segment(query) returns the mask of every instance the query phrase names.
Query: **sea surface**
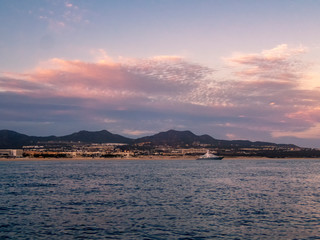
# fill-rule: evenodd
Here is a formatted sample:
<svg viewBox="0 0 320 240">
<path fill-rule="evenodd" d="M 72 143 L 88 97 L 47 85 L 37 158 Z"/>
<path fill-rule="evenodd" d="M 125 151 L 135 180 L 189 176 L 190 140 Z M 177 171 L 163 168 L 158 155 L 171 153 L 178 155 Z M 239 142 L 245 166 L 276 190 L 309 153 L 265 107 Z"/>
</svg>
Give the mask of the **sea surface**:
<svg viewBox="0 0 320 240">
<path fill-rule="evenodd" d="M 0 161 L 0 239 L 166 239 L 320 239 L 320 159 L 286 159 L 282 160 L 268 159 L 266 160 L 233 160 L 211 161 L 170 160 L 148 161 L 101 160 L 35 161 Z"/>
</svg>

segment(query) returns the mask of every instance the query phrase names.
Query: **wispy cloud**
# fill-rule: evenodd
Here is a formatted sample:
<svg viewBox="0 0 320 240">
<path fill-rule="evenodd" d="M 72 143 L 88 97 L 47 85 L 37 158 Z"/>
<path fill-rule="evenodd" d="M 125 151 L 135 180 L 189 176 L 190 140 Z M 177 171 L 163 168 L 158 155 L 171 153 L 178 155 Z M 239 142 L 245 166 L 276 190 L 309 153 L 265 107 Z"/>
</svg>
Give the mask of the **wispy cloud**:
<svg viewBox="0 0 320 240">
<path fill-rule="evenodd" d="M 75 24 L 86 24 L 90 21 L 85 18 L 86 14 L 84 9 L 79 8 L 76 4 L 69 1 L 65 2 L 66 1 L 56 1 L 54 3 L 48 2 L 48 4 L 52 7 L 48 8 L 41 7 L 32 14 L 38 15 L 39 20 L 47 23 L 48 30 L 55 32 L 61 32 L 66 30 L 69 30 L 73 28 Z"/>
<path fill-rule="evenodd" d="M 272 49 L 263 51 L 259 54 L 236 54 L 232 57 L 226 59 L 227 62 L 235 67 L 240 67 L 236 73 L 241 77 L 246 78 L 249 80 L 268 81 L 272 81 L 289 84 L 293 81 L 297 81 L 302 77 L 303 71 L 307 64 L 304 64 L 296 57 L 306 52 L 306 48 L 301 47 L 297 48 L 290 49 L 286 44 L 282 44 Z"/>
<path fill-rule="evenodd" d="M 307 128 L 301 131 L 281 131 L 273 132 L 272 134 L 273 136 L 278 138 L 281 137 L 293 137 L 305 139 L 319 139 L 320 133 L 320 123 L 318 123 L 309 128 Z"/>
<path fill-rule="evenodd" d="M 89 63 L 78 61 L 69 61 L 61 59 L 53 59 L 31 72 L 22 74 L 7 74 L 18 79 L 23 79 L 27 82 L 37 85 L 46 90 L 38 94 L 66 97 L 75 97 L 93 99 L 99 99 L 103 101 L 111 100 L 128 99 L 144 100 L 148 102 L 173 100 L 183 102 L 189 102 L 188 96 L 194 92 L 211 71 L 210 69 L 197 64 L 193 64 L 176 58 L 166 60 L 155 58 L 143 60 L 134 60 L 124 63 L 109 62 Z"/>
<path fill-rule="evenodd" d="M 308 134 L 299 134 L 302 128 L 306 130 L 313 127 L 318 121 L 318 107 L 320 103 L 319 92 L 317 88 L 310 90 L 305 89 L 304 84 L 307 79 L 309 63 L 303 62 L 299 56 L 307 51 L 307 48 L 302 47 L 294 48 L 289 48 L 285 43 L 270 50 L 265 50 L 258 54 L 236 54 L 232 57 L 225 60 L 236 70 L 236 77 L 235 84 L 240 94 L 238 97 L 238 102 L 246 103 L 257 110 L 259 107 L 268 114 L 259 113 L 263 120 L 269 119 L 280 124 L 275 126 L 270 124 L 265 124 L 270 126 L 270 131 L 274 137 L 286 136 L 282 128 L 291 129 L 290 136 L 296 132 L 299 137 L 306 137 Z M 281 123 L 285 123 L 284 127 Z"/>
</svg>

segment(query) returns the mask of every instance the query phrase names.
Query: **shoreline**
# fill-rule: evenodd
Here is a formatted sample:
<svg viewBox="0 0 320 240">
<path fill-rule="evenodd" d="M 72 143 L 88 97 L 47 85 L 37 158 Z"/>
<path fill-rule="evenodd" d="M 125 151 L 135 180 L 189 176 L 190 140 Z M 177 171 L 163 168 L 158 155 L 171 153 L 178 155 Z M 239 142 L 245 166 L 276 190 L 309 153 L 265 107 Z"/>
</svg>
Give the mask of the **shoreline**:
<svg viewBox="0 0 320 240">
<path fill-rule="evenodd" d="M 30 157 L 22 158 L 0 158 L 0 161 L 56 161 L 54 160 L 61 161 L 93 161 L 97 160 L 106 161 L 111 161 L 115 160 L 119 161 L 134 160 L 151 160 L 149 161 L 158 160 L 196 160 L 196 157 L 182 157 L 162 156 L 163 157 L 155 156 L 146 156 L 142 157 L 125 157 L 121 158 L 119 157 L 111 158 L 107 158 L 93 157 L 95 158 L 89 157 L 83 157 L 63 158 L 55 158 L 51 157 L 47 158 L 28 158 Z"/>
<path fill-rule="evenodd" d="M 146 161 L 165 160 L 169 161 L 176 160 L 183 160 L 190 161 L 198 159 L 196 158 L 198 157 L 190 156 L 145 156 L 141 157 L 137 157 L 115 158 L 101 158 L 97 157 L 93 158 L 89 157 L 85 157 L 63 158 L 28 158 L 30 157 L 22 158 L 0 158 L 0 161 L 55 161 L 97 161 L 95 160 L 102 161 L 115 161 L 113 160 L 120 161 L 141 160 Z M 227 156 L 229 157 L 225 157 L 221 160 L 217 161 L 232 160 L 275 160 L 296 159 L 310 159 L 317 160 L 320 158 L 279 158 L 257 157 L 242 157 L 234 156 L 236 157 L 231 157 Z"/>
</svg>

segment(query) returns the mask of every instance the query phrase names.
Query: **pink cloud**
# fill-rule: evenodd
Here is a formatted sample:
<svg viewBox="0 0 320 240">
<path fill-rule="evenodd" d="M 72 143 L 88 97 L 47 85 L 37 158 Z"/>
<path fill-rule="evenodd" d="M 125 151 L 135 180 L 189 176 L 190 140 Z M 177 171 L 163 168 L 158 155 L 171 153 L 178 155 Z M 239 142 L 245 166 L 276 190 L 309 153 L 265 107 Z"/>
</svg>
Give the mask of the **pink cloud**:
<svg viewBox="0 0 320 240">
<path fill-rule="evenodd" d="M 110 58 L 107 62 L 89 63 L 76 60 L 72 61 L 60 59 L 52 59 L 40 65 L 34 70 L 27 73 L 19 74 L 7 74 L 12 78 L 20 79 L 20 82 L 31 83 L 40 87 L 41 91 L 34 90 L 31 94 L 47 96 L 66 97 L 75 97 L 87 99 L 94 99 L 101 102 L 126 102 L 130 105 L 135 103 L 144 105 L 149 103 L 161 101 L 167 103 L 168 101 L 179 102 L 188 102 L 188 96 L 198 87 L 200 79 L 204 79 L 211 70 L 203 66 L 187 62 L 177 57 L 169 57 L 164 57 L 126 61 L 122 63 L 111 62 Z"/>
<path fill-rule="evenodd" d="M 66 2 L 65 5 L 67 8 L 70 8 L 74 5 L 68 2 Z"/>
<path fill-rule="evenodd" d="M 246 133 L 260 132 L 265 135 L 271 133 L 277 133 L 285 131 L 289 133 L 305 131 L 315 126 L 320 119 L 320 95 L 319 89 L 303 89 L 301 85 L 307 72 L 303 68 L 306 64 L 298 56 L 306 51 L 302 48 L 290 49 L 285 45 L 281 45 L 273 49 L 254 54 L 243 54 L 227 59 L 233 66 L 229 68 L 231 77 L 228 81 L 220 79 L 215 76 L 216 70 L 186 60 L 178 56 L 161 56 L 144 59 L 127 59 L 123 58 L 116 62 L 106 55 L 105 51 L 100 51 L 102 59 L 92 63 L 77 60 L 53 59 L 43 63 L 33 70 L 25 73 L 12 73 L 0 78 L 0 91 L 26 96 L 30 98 L 45 99 L 56 102 L 60 99 L 72 109 L 76 105 L 78 110 L 68 111 L 79 116 L 84 112 L 93 119 L 105 124 L 125 124 L 121 117 L 102 113 L 111 111 L 132 113 L 141 111 L 153 115 L 164 115 L 177 116 L 177 126 L 188 126 L 184 121 L 203 121 L 202 126 L 208 128 L 219 129 L 228 133 L 227 137 L 236 136 L 243 139 L 247 137 Z M 141 129 L 137 132 L 126 130 L 126 134 L 141 134 L 145 131 L 154 131 L 154 129 Z M 59 109 L 51 112 L 56 115 L 67 114 Z M 284 134 L 273 134 L 274 138 Z M 168 121 L 168 126 L 172 127 L 172 122 Z M 230 125 L 223 125 L 226 121 Z M 137 122 L 138 127 L 142 122 Z M 159 125 L 165 121 L 159 121 Z M 232 75 L 235 70 L 236 74 Z"/>
<path fill-rule="evenodd" d="M 271 128 L 272 124 L 269 124 L 271 132 L 278 133 L 272 135 L 280 137 L 285 135 L 279 133 L 283 127 L 290 129 L 291 136 L 295 131 L 299 137 L 306 136 L 308 134 L 298 134 L 303 129 L 306 131 L 316 125 L 320 118 L 318 109 L 320 105 L 320 94 L 319 89 L 305 90 L 303 83 L 308 77 L 308 68 L 309 64 L 302 61 L 299 56 L 306 52 L 306 48 L 301 47 L 297 48 L 290 48 L 284 44 L 273 49 L 263 51 L 258 54 L 238 54 L 226 60 L 236 71 L 236 76 L 234 83 L 239 92 L 236 96 L 238 101 L 249 105 L 254 108 L 260 107 L 268 114 L 272 114 L 268 117 L 261 113 L 261 117 L 266 121 L 268 119 L 279 123 Z M 245 96 L 247 96 L 247 101 L 243 101 Z M 281 123 L 287 124 L 284 127 Z"/>
<path fill-rule="evenodd" d="M 240 68 L 237 72 L 238 76 L 242 77 L 246 77 L 250 79 L 255 78 L 261 81 L 265 80 L 280 81 L 285 81 L 290 82 L 299 80 L 302 76 L 302 74 L 307 65 L 297 58 L 300 55 L 306 52 L 306 48 L 301 47 L 290 49 L 286 44 L 282 44 L 270 50 L 265 50 L 258 54 L 237 54 L 230 58 L 226 59 L 227 63 L 231 64 L 232 66 Z"/>
</svg>

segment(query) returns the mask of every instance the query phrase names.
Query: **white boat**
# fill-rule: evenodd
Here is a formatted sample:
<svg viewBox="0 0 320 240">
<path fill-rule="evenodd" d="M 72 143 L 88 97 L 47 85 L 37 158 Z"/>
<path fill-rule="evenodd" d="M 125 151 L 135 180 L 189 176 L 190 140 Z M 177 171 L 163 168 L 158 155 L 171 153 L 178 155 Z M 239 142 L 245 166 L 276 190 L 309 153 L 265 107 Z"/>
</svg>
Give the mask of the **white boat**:
<svg viewBox="0 0 320 240">
<path fill-rule="evenodd" d="M 218 156 L 210 153 L 208 149 L 207 152 L 207 153 L 199 157 L 197 160 L 222 160 L 223 158 L 222 156 Z"/>
</svg>

